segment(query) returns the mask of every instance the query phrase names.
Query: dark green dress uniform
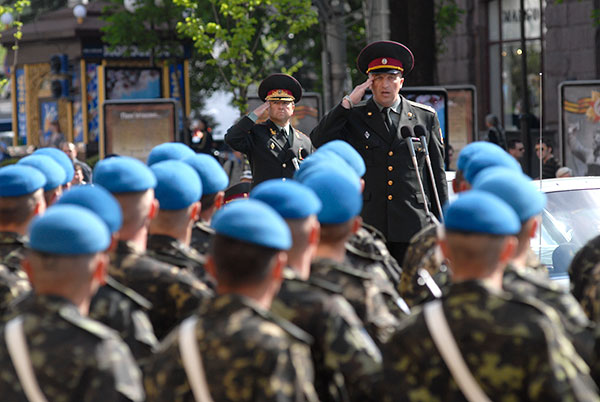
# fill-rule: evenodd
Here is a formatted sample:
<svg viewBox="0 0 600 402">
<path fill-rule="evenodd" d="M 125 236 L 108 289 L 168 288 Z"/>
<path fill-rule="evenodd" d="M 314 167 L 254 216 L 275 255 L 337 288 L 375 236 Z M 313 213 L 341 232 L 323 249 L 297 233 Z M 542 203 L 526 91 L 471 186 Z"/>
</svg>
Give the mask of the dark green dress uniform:
<svg viewBox="0 0 600 402">
<path fill-rule="evenodd" d="M 182 320 L 193 313 L 197 308 L 213 296 L 213 292 L 203 283 L 189 273 L 171 265 L 165 264 L 148 256 L 144 253 L 137 250 L 132 245 L 125 242 L 119 242 L 115 251 L 110 254 L 111 258 L 109 269 L 109 274 L 124 285 L 132 289 L 150 301 L 153 307 L 149 314 L 157 338 L 161 339 Z"/>
<path fill-rule="evenodd" d="M 214 279 L 207 273 L 204 267 L 206 262 L 205 256 L 201 255 L 195 250 L 187 246 L 171 236 L 163 235 L 153 234 L 148 236 L 147 249 L 147 254 L 151 257 L 170 265 L 173 265 L 185 270 L 192 274 L 210 288 L 215 288 Z"/>
<path fill-rule="evenodd" d="M 413 235 L 429 222 L 423 209 L 426 201 L 431 211 L 437 212 L 433 198 L 432 184 L 426 169 L 423 149 L 420 144 L 416 148 L 420 173 L 424 183 L 426 200 L 423 199 L 406 142 L 398 132 L 392 136 L 387 130 L 382 115 L 374 101 L 371 99 L 354 106 L 350 111 L 339 105 L 329 112 L 312 131 L 310 137 L 316 147 L 335 139 L 342 139 L 351 144 L 362 156 L 366 164 L 365 183 L 363 194 L 364 206 L 361 214 L 366 223 L 373 226 L 383 233 L 388 242 L 407 243 Z M 435 111 L 431 108 L 400 97 L 401 113 L 398 128 L 407 125 L 411 127 L 421 124 L 426 127 L 428 149 L 432 163 L 438 192 L 442 205 L 447 199 L 447 192 L 443 158 L 444 154 L 439 122 Z"/>
<path fill-rule="evenodd" d="M 218 296 L 201 309 L 195 328 L 195 335 L 211 397 L 214 401 L 225 402 L 259 401 L 294 402 L 318 400 L 314 391 L 312 367 L 308 345 L 311 341 L 310 336 L 292 324 L 276 318 L 249 299 L 238 295 L 226 294 Z M 167 401 L 178 402 L 194 400 L 181 357 L 186 351 L 180 350 L 178 340 L 179 328 L 166 338 L 145 371 L 145 385 L 148 402 Z"/>
<path fill-rule="evenodd" d="M 353 401 L 362 401 L 371 400 L 372 391 L 381 373 L 381 356 L 379 351 L 352 307 L 341 295 L 341 288 L 334 284 L 314 278 L 304 281 L 290 268 L 285 268 L 284 273 L 284 280 L 277 296 L 273 301 L 271 309 L 277 315 L 288 320 L 310 334 L 314 339 L 311 349 L 315 370 L 315 387 L 321 401 L 344 401 L 346 397 Z"/>
<path fill-rule="evenodd" d="M 225 141 L 231 148 L 246 155 L 251 165 L 254 185 L 273 178 L 291 178 L 303 159 L 314 151 L 311 140 L 308 136 L 291 126 L 280 128 L 270 120 L 255 125 L 257 117 L 252 113 L 243 117 L 226 132 Z M 287 74 L 272 74 L 261 82 L 258 91 L 261 101 L 284 101 L 299 102 L 302 96 L 302 88 L 297 80 Z"/>
<path fill-rule="evenodd" d="M 27 309 L 22 312 L 23 328 L 34 376 L 42 392 L 48 401 L 144 401 L 141 374 L 128 348 L 114 331 L 100 323 L 82 316 L 75 305 L 61 297 L 37 295 Z M 27 401 L 8 352 L 6 342 L 2 341 L 0 345 L 0 398 L 4 401 Z M 6 325 L 1 325 L 0 332 L 4 338 Z"/>
<path fill-rule="evenodd" d="M 478 280 L 453 284 L 449 292 L 442 300 L 443 311 L 453 336 L 466 363 L 477 383 L 489 398 L 496 401 L 556 401 L 599 400 L 587 366 L 549 318 L 533 305 L 515 299 L 509 294 L 491 289 Z M 385 401 L 461 401 L 465 399 L 432 340 L 422 312 L 418 312 L 403 322 L 401 328 L 383 349 L 385 380 L 384 385 Z"/>
</svg>

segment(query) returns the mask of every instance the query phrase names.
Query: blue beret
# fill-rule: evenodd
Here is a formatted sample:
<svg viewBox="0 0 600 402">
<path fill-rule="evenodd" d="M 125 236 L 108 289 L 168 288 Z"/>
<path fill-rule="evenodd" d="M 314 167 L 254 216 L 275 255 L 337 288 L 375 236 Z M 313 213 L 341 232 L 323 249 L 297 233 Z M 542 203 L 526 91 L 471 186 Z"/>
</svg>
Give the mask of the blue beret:
<svg viewBox="0 0 600 402">
<path fill-rule="evenodd" d="M 112 193 L 116 193 L 139 192 L 155 188 L 156 186 L 156 179 L 153 173 L 148 166 L 136 159 L 125 156 L 118 156 L 105 159 L 97 163 L 93 171 L 94 183 L 102 186 Z"/>
<path fill-rule="evenodd" d="M 74 167 L 73 163 L 69 157 L 62 151 L 55 148 L 49 147 L 41 148 L 37 150 L 32 154 L 36 155 L 39 154 L 48 156 L 54 159 L 64 170 L 66 174 L 65 180 L 62 184 L 70 183 L 74 176 Z"/>
<path fill-rule="evenodd" d="M 444 210 L 444 225 L 447 230 L 452 231 L 498 235 L 513 235 L 519 232 L 521 224 L 517 215 L 511 207 L 503 201 L 494 195 L 480 190 L 472 190 L 461 194 L 452 204 L 447 204 Z"/>
<path fill-rule="evenodd" d="M 182 161 L 176 160 L 166 160 L 155 164 L 150 167 L 157 180 L 157 185 L 155 189 L 155 198 L 158 199 L 161 210 L 179 210 L 188 207 L 195 202 L 199 201 L 202 195 L 202 183 L 200 178 L 194 169 L 190 166 Z"/>
<path fill-rule="evenodd" d="M 152 149 L 147 159 L 147 165 L 150 166 L 156 163 L 167 160 L 181 160 L 187 157 L 195 155 L 195 153 L 190 147 L 185 144 L 177 142 L 166 142 L 168 143 L 163 143 L 156 146 Z"/>
<path fill-rule="evenodd" d="M 48 191 L 54 189 L 62 185 L 66 179 L 66 174 L 64 170 L 55 160 L 48 156 L 40 154 L 34 154 L 21 159 L 16 163 L 19 165 L 25 165 L 33 167 L 39 170 L 46 178 L 46 184 L 43 190 Z"/>
<path fill-rule="evenodd" d="M 485 141 L 478 141 L 467 144 L 460 152 L 457 162 L 457 170 L 464 171 L 469 162 L 473 156 L 481 152 L 485 152 L 490 150 L 494 151 L 498 148 L 502 149 L 498 145 Z"/>
<path fill-rule="evenodd" d="M 0 168 L 0 197 L 13 197 L 20 196 L 32 193 L 37 190 L 44 187 L 46 183 L 46 178 L 40 171 L 32 167 L 24 165 L 10 165 L 5 167 Z"/>
<path fill-rule="evenodd" d="M 225 172 L 222 167 L 214 157 L 206 154 L 196 154 L 192 156 L 184 158 L 183 161 L 195 169 L 201 179 L 203 194 L 208 195 L 214 194 L 220 191 L 224 191 L 229 185 L 229 180 Z"/>
<path fill-rule="evenodd" d="M 301 182 L 305 181 L 311 174 L 318 172 L 327 171 L 333 168 L 336 168 L 341 171 L 348 172 L 348 174 L 354 174 L 354 170 L 346 163 L 344 159 L 335 153 L 329 150 L 321 150 L 312 154 L 301 163 L 299 170 L 295 171 L 294 178 L 295 180 Z M 357 182 L 360 178 L 356 175 Z"/>
<path fill-rule="evenodd" d="M 315 193 L 309 188 L 304 185 L 294 181 L 283 181 L 279 179 L 274 179 L 263 182 L 254 188 L 250 194 L 250 198 L 257 199 L 267 204 L 277 211 L 284 219 L 302 219 L 311 215 L 315 215 L 320 211 L 322 206 L 321 202 Z"/>
<path fill-rule="evenodd" d="M 495 195 L 504 201 L 514 209 L 522 223 L 530 218 L 541 213 L 546 203 L 546 196 L 537 189 L 529 177 L 521 173 L 517 173 L 510 169 L 502 167 L 493 167 L 484 170 L 476 177 L 472 188 L 477 190 L 486 191 Z"/>
<path fill-rule="evenodd" d="M 116 199 L 105 189 L 98 185 L 83 185 L 76 186 L 65 192 L 55 205 L 65 204 L 76 205 L 89 209 L 101 218 L 107 226 L 112 234 L 116 232 L 122 227 L 122 213 L 120 205 Z"/>
<path fill-rule="evenodd" d="M 288 226 L 281 216 L 273 209 L 266 204 L 258 200 L 250 199 L 241 199 L 229 203 L 219 210 L 214 216 L 211 223 L 217 234 L 227 236 L 245 242 L 276 249 L 283 250 L 287 250 L 291 247 L 292 243 L 291 235 Z"/>
<path fill-rule="evenodd" d="M 341 172 L 337 169 L 329 169 L 331 170 L 314 173 L 307 177 L 303 184 L 312 189 L 320 199 L 322 204 L 322 208 L 318 215 L 319 222 L 326 224 L 338 224 L 346 222 L 360 213 L 362 206 L 362 197 L 359 181 L 348 175 Z"/>
<path fill-rule="evenodd" d="M 472 185 L 476 177 L 480 172 L 489 167 L 504 167 L 510 169 L 516 173 L 522 173 L 522 168 L 518 161 L 511 155 L 498 146 L 496 148 L 487 150 L 483 152 L 479 152 L 471 157 L 463 172 L 466 180 Z"/>
<path fill-rule="evenodd" d="M 350 144 L 345 141 L 339 140 L 335 140 L 322 145 L 317 152 L 322 151 L 328 150 L 334 153 L 342 158 L 356 173 L 360 178 L 364 175 L 366 171 L 365 163 L 362 157 Z"/>
<path fill-rule="evenodd" d="M 106 225 L 96 214 L 85 208 L 75 205 L 55 205 L 48 209 L 42 216 L 34 218 L 29 229 L 29 245 L 31 249 L 41 252 L 62 255 L 76 255 L 91 254 L 106 250 L 109 246 L 111 241 L 109 230 Z"/>
</svg>

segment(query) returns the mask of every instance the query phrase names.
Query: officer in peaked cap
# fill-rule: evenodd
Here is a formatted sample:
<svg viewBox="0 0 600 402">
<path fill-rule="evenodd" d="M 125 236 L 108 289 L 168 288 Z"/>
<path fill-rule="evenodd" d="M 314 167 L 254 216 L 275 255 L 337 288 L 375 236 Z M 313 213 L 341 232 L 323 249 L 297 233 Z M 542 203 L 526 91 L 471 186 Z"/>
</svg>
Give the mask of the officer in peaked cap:
<svg viewBox="0 0 600 402">
<path fill-rule="evenodd" d="M 361 215 L 366 223 L 376 227 L 387 239 L 387 245 L 391 253 L 398 261 L 402 261 L 409 239 L 429 221 L 425 213 L 425 203 L 437 214 L 433 197 L 433 185 L 437 188 L 442 204 L 447 200 L 447 191 L 444 170 L 444 153 L 440 125 L 434 109 L 408 100 L 398 94 L 404 83 L 404 77 L 413 69 L 414 59 L 410 50 L 400 43 L 389 41 L 378 41 L 370 44 L 363 49 L 357 59 L 357 68 L 368 76 L 368 80 L 358 86 L 324 117 L 310 135 L 314 145 L 319 147 L 326 143 L 337 139 L 346 141 L 360 153 L 366 164 L 364 199 L 364 204 Z M 428 174 L 421 174 L 426 195 L 421 194 L 407 143 L 400 134 L 402 126 L 422 127 L 426 145 L 416 141 L 415 148 L 420 171 L 424 173 L 424 146 L 428 149 L 433 166 L 434 178 L 433 183 Z M 366 101 L 362 100 L 367 89 L 372 89 L 373 97 Z"/>
<path fill-rule="evenodd" d="M 252 169 L 254 185 L 272 178 L 291 178 L 304 158 L 314 151 L 310 138 L 306 135 L 291 126 L 291 120 L 294 113 L 295 105 L 302 97 L 302 88 L 297 80 L 287 74 L 272 74 L 261 82 L 258 92 L 260 98 L 264 103 L 249 114 L 241 119 L 229 129 L 225 137 L 225 142 L 234 149 L 247 155 L 249 159 Z M 268 119 L 260 124 L 256 122 L 267 111 Z"/>
</svg>

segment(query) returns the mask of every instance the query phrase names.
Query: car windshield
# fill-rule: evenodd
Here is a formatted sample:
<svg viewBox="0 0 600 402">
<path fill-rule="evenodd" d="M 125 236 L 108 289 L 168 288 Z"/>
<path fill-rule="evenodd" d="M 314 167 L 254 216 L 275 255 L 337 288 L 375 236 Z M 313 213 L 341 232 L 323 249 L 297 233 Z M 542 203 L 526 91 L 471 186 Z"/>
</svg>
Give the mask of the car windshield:
<svg viewBox="0 0 600 402">
<path fill-rule="evenodd" d="M 600 234 L 600 189 L 583 189 L 579 190 L 547 192 L 547 205 L 542 215 L 541 236 L 539 230 L 531 241 L 531 247 L 538 255 L 542 263 L 548 267 L 550 277 L 554 279 L 566 278 L 568 274 L 568 267 L 573 256 L 587 241 Z"/>
</svg>

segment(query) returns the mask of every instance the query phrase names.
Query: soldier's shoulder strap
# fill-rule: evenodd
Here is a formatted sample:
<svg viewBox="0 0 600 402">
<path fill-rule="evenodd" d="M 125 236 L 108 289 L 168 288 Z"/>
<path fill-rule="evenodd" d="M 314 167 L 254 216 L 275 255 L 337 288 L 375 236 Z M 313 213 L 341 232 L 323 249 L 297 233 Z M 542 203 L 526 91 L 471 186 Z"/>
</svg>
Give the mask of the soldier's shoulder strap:
<svg viewBox="0 0 600 402">
<path fill-rule="evenodd" d="M 23 320 L 22 316 L 17 316 L 7 323 L 5 329 L 5 337 L 10 357 L 17 374 L 20 383 L 27 398 L 31 402 L 48 402 L 41 390 L 34 373 L 23 329 Z"/>
<path fill-rule="evenodd" d="M 426 325 L 437 348 L 462 393 L 469 402 L 491 402 L 487 396 L 478 384 L 465 362 L 446 320 L 441 300 L 435 300 L 424 305 L 423 311 Z"/>
<path fill-rule="evenodd" d="M 152 303 L 147 299 L 132 289 L 124 285 L 112 278 L 109 275 L 106 279 L 106 285 L 112 288 L 122 294 L 126 296 L 140 306 L 147 310 L 151 310 L 153 307 Z"/>
<path fill-rule="evenodd" d="M 64 320 L 88 333 L 93 335 L 102 340 L 119 339 L 118 334 L 112 329 L 99 322 L 83 316 L 78 313 L 75 309 L 68 307 L 64 307 L 59 310 L 59 314 Z"/>
<path fill-rule="evenodd" d="M 314 277 L 310 277 L 307 281 L 309 284 L 326 291 L 330 293 L 341 294 L 343 290 L 342 287 L 335 283 L 326 280 L 321 278 Z"/>
<path fill-rule="evenodd" d="M 409 105 L 425 110 L 432 113 L 436 113 L 435 109 L 432 107 L 424 104 L 409 100 L 405 98 L 405 99 Z"/>
<path fill-rule="evenodd" d="M 178 336 L 179 348 L 183 364 L 194 398 L 196 402 L 213 402 L 206 379 L 206 375 L 201 355 L 197 343 L 195 332 L 197 321 L 197 316 L 192 316 L 183 321 L 180 327 Z"/>
</svg>

